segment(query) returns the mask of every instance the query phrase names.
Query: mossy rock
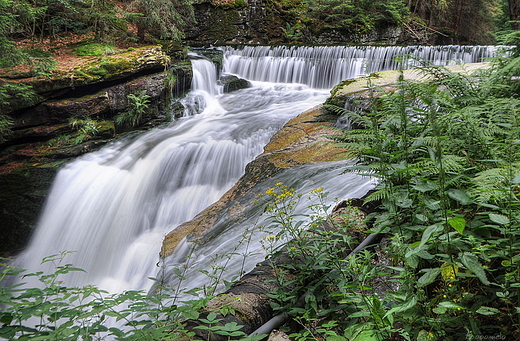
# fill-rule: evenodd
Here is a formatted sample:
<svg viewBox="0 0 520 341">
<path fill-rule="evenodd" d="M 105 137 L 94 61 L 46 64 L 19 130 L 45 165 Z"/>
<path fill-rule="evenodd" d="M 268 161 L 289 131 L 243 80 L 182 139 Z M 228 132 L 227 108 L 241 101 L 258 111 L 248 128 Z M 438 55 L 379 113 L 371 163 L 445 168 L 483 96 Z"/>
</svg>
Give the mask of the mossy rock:
<svg viewBox="0 0 520 341">
<path fill-rule="evenodd" d="M 250 82 L 246 80 L 233 75 L 225 75 L 221 77 L 220 76 L 220 81 L 223 85 L 223 89 L 224 93 L 228 93 L 242 89 L 248 88 L 252 86 Z"/>
</svg>

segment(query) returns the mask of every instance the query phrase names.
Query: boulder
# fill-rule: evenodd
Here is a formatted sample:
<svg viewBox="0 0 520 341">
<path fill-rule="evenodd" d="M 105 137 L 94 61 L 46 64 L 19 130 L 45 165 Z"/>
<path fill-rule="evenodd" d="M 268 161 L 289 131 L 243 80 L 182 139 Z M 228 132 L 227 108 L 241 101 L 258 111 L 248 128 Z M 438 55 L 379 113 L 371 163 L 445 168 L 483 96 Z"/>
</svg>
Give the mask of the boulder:
<svg viewBox="0 0 520 341">
<path fill-rule="evenodd" d="M 252 84 L 248 81 L 244 79 L 238 77 L 234 75 L 222 75 L 219 80 L 222 85 L 223 85 L 223 89 L 224 93 L 227 93 L 242 89 L 248 88 L 252 86 Z"/>
</svg>

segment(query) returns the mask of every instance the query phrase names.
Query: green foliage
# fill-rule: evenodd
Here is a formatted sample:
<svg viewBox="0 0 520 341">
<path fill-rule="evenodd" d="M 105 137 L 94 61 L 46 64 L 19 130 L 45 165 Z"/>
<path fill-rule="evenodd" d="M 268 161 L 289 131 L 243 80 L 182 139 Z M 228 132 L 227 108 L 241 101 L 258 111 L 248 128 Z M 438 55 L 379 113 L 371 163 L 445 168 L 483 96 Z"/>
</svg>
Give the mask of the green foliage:
<svg viewBox="0 0 520 341">
<path fill-rule="evenodd" d="M 33 69 L 34 75 L 35 77 L 39 77 L 50 78 L 52 74 L 52 71 L 56 69 L 57 65 L 57 61 L 52 57 L 48 58 L 30 58 L 30 59 L 31 64 L 33 64 Z"/>
<path fill-rule="evenodd" d="M 9 34 L 12 28 L 17 27 L 17 16 L 10 11 L 14 5 L 14 1 L 10 0 L 0 0 L 0 50 L 3 52 L 0 56 L 0 67 L 7 67 L 11 66 L 16 65 L 23 59 L 23 55 L 15 46 L 9 39 Z"/>
<path fill-rule="evenodd" d="M 51 145 L 58 145 L 66 143 L 73 145 L 79 144 L 84 142 L 98 135 L 99 131 L 98 122 L 88 117 L 84 118 L 78 117 L 71 117 L 69 120 L 69 124 L 72 130 L 76 132 L 75 136 L 71 139 L 64 136 L 60 136 L 52 140 Z"/>
<path fill-rule="evenodd" d="M 350 33 L 365 33 L 376 27 L 388 24 L 395 24 L 401 22 L 407 14 L 408 10 L 404 2 L 399 0 L 385 1 L 368 1 L 350 0 L 346 1 L 330 0 L 313 0 L 309 2 L 304 21 L 312 23 L 318 31 L 323 30 L 338 29 Z"/>
<path fill-rule="evenodd" d="M 271 295 L 280 303 L 274 308 L 287 312 L 302 328 L 290 337 L 299 340 L 401 340 L 457 340 L 489 337 L 518 338 L 520 297 L 520 218 L 520 103 L 515 85 L 508 86 L 508 76 L 500 76 L 515 67 L 517 55 L 506 59 L 500 59 L 490 70 L 471 76 L 453 74 L 443 67 L 427 65 L 421 70 L 433 79 L 430 83 L 418 83 L 401 79 L 396 90 L 384 93 L 368 84 L 369 98 L 359 98 L 361 111 L 351 111 L 329 104 L 331 112 L 344 113 L 360 128 L 339 135 L 344 147 L 357 151 L 358 164 L 347 170 L 377 178 L 377 187 L 364 199 L 379 208 L 365 219 L 375 233 L 386 233 L 385 249 L 376 254 L 366 251 L 345 258 L 338 240 L 349 244 L 348 231 L 358 230 L 351 220 L 344 229 L 328 235 L 316 227 L 325 221 L 332 222 L 325 207 L 308 222 L 303 221 L 293 211 L 300 197 L 283 185 L 266 191 L 271 198 L 266 208 L 279 232 L 264 240 L 265 248 L 275 256 L 283 246 L 295 262 L 276 269 L 281 290 Z M 386 260 L 373 260 L 383 255 Z M 280 240 L 292 240 L 280 245 Z"/>
<path fill-rule="evenodd" d="M 292 26 L 288 23 L 287 22 L 286 28 L 282 28 L 285 37 L 288 41 L 292 43 L 297 42 L 300 40 L 303 35 L 299 27 Z"/>
<path fill-rule="evenodd" d="M 128 20 L 137 25 L 139 39 L 144 40 L 146 32 L 158 39 L 171 39 L 175 41 L 180 41 L 183 37 L 183 29 L 187 23 L 195 23 L 193 8 L 189 0 L 174 0 L 176 1 L 164 0 L 153 1 L 147 0 L 132 0 L 129 5 L 129 13 Z"/>
<path fill-rule="evenodd" d="M 114 37 L 121 37 L 127 34 L 129 24 L 135 23 L 139 24 L 139 38 L 144 39 L 142 32 L 147 32 L 157 39 L 169 39 L 180 40 L 185 23 L 193 19 L 193 13 L 191 2 L 183 0 L 175 1 L 151 1 L 137 0 L 129 2 L 117 3 L 113 1 L 97 0 L 86 2 L 78 0 L 46 0 L 22 1 L 2 0 L 0 4 L 0 46 L 9 48 L 14 55 L 16 50 L 9 40 L 10 35 L 42 40 L 46 38 L 57 39 L 63 33 L 83 34 L 87 32 L 93 32 L 98 40 L 109 40 Z M 9 61 L 9 58 L 2 59 L 0 65 Z"/>
<path fill-rule="evenodd" d="M 248 3 L 244 0 L 212 0 L 211 4 L 216 7 L 224 8 L 229 9 L 233 9 L 240 8 L 248 6 Z"/>
<path fill-rule="evenodd" d="M 7 113 L 11 111 L 11 107 L 18 105 L 21 103 L 31 103 L 34 99 L 37 96 L 31 86 L 23 84 L 3 82 L 0 81 L 0 113 Z M 4 125 L 4 134 L 8 134 L 9 130 L 5 130 L 11 125 L 12 121 L 5 116 L 0 114 L 0 116 L 4 116 Z"/>
<path fill-rule="evenodd" d="M 134 291 L 127 291 L 120 294 L 112 294 L 92 286 L 77 288 L 66 287 L 63 283 L 63 279 L 68 273 L 81 270 L 63 262 L 68 252 L 64 252 L 44 258 L 43 263 L 53 263 L 56 269 L 52 274 L 37 273 L 25 274 L 23 270 L 12 267 L 2 259 L 0 277 L 2 284 L 13 277 L 36 278 L 41 286 L 28 288 L 21 284 L 0 286 L 0 305 L 4 308 L 0 314 L 0 338 L 11 340 L 101 340 L 108 339 L 129 341 L 134 340 L 165 341 L 178 339 L 183 336 L 194 336 L 193 332 L 185 329 L 182 323 L 185 319 L 194 318 L 208 324 L 206 328 L 217 334 L 229 337 L 246 337 L 244 333 L 240 331 L 241 327 L 234 323 L 219 326 L 213 325 L 218 322 L 216 314 L 211 313 L 205 317 L 199 316 L 199 312 L 208 299 L 185 300 L 181 305 L 176 302 L 179 292 L 157 286 L 154 295 L 148 295 L 144 292 Z"/>
<path fill-rule="evenodd" d="M 0 143 L 4 142 L 8 136 L 12 133 L 10 127 L 13 123 L 13 121 L 9 116 L 5 115 L 0 115 Z"/>
<path fill-rule="evenodd" d="M 137 95 L 133 94 L 128 94 L 128 99 L 129 109 L 126 111 L 119 114 L 115 117 L 115 122 L 116 126 L 120 128 L 129 127 L 135 127 L 140 124 L 144 114 L 146 113 L 150 104 L 149 100 L 150 96 L 146 94 L 146 91 L 143 91 Z"/>
</svg>

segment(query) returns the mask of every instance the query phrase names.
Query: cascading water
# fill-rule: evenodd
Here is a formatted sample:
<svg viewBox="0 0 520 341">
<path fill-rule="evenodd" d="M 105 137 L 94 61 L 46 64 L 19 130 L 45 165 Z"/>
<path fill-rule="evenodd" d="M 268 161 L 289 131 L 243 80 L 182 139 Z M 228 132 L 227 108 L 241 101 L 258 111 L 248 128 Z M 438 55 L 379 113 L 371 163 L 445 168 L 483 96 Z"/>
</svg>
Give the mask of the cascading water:
<svg viewBox="0 0 520 341">
<path fill-rule="evenodd" d="M 193 59 L 194 89 L 185 99 L 186 115 L 168 126 L 152 130 L 136 138 L 119 141 L 66 165 L 57 176 L 30 245 L 15 261 L 17 266 L 33 271 L 54 271 L 40 264 L 41 258 L 66 250 L 75 252 L 65 260 L 87 273 L 74 273 L 64 279 L 67 285 L 75 286 L 93 284 L 110 291 L 147 289 L 153 284 L 147 277 L 156 275 L 159 250 L 164 235 L 220 198 L 243 175 L 246 164 L 259 154 L 272 135 L 290 119 L 309 108 L 325 101 L 329 89 L 339 81 L 372 72 L 396 67 L 388 56 L 410 52 L 404 48 L 343 48 L 337 47 L 291 48 L 248 47 L 241 49 L 225 48 L 223 70 L 251 80 L 254 87 L 223 95 L 217 83 L 215 66 L 205 59 Z M 340 174 L 345 162 L 295 167 L 262 185 L 264 190 L 279 181 L 302 192 L 321 186 L 325 187 L 331 199 L 363 195 L 371 186 L 370 179 Z M 224 229 L 204 246 L 200 246 L 191 262 L 192 268 L 188 279 L 194 286 L 205 284 L 197 269 L 208 267 L 211 255 L 228 253 L 235 250 L 246 227 L 254 225 L 259 209 L 252 206 L 245 221 Z M 480 48 L 478 53 L 450 47 L 431 54 L 432 48 L 418 48 L 414 50 L 431 56 L 433 60 L 448 60 L 477 54 L 478 61 L 488 56 L 481 52 L 492 48 Z M 227 263 L 228 274 L 239 271 L 241 262 Z M 262 255 L 249 259 L 246 267 L 251 267 Z M 171 263 L 183 259 L 173 257 Z M 448 56 L 448 50 L 456 53 Z"/>
<path fill-rule="evenodd" d="M 384 47 L 362 46 L 342 46 L 288 47 L 249 46 L 242 49 L 227 48 L 224 68 L 226 72 L 232 73 L 251 80 L 282 83 L 301 83 L 313 88 L 322 89 L 331 89 L 341 81 L 381 71 L 403 69 L 417 65 L 413 59 L 407 61 L 395 59 L 399 56 L 411 55 L 438 65 L 448 65 L 458 63 L 473 63 L 482 62 L 496 55 L 499 46 L 464 46 L 452 45 L 450 46 L 394 46 Z"/>
</svg>

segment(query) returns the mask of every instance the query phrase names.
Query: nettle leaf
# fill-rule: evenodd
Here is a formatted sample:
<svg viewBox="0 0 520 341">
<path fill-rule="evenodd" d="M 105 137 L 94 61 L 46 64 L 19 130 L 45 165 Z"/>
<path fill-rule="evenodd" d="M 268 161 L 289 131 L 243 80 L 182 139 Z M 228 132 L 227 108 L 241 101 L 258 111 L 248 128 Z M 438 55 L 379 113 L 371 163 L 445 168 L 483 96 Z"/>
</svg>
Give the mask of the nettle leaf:
<svg viewBox="0 0 520 341">
<path fill-rule="evenodd" d="M 428 242 L 429 239 L 430 241 L 430 238 L 434 233 L 441 232 L 443 229 L 442 225 L 438 224 L 434 224 L 434 225 L 429 226 L 423 233 L 419 247 L 421 247 Z"/>
<path fill-rule="evenodd" d="M 464 231 L 466 224 L 466 220 L 462 217 L 449 217 L 448 220 L 449 225 L 455 229 L 458 233 L 462 235 Z"/>
<path fill-rule="evenodd" d="M 433 211 L 439 210 L 441 206 L 440 205 L 440 201 L 429 197 L 425 197 L 423 200 L 424 203 L 427 208 Z"/>
<path fill-rule="evenodd" d="M 500 312 L 498 309 L 490 307 L 481 306 L 476 312 L 479 314 L 484 315 L 494 315 Z"/>
<path fill-rule="evenodd" d="M 441 268 L 434 268 L 430 269 L 424 269 L 421 271 L 425 272 L 424 275 L 419 278 L 417 282 L 418 286 L 421 287 L 425 286 L 434 282 L 437 277 L 441 272 Z"/>
<path fill-rule="evenodd" d="M 399 305 L 393 307 L 385 314 L 383 318 L 385 318 L 394 313 L 399 312 L 403 312 L 408 310 L 412 308 L 416 305 L 418 301 L 416 296 L 410 296 L 406 301 Z"/>
<path fill-rule="evenodd" d="M 509 218 L 503 215 L 490 213 L 489 216 L 490 220 L 498 224 L 505 225 L 509 224 L 510 222 Z"/>
<path fill-rule="evenodd" d="M 479 261 L 477 256 L 473 254 L 468 252 L 464 252 L 460 257 L 461 260 L 465 267 L 473 273 L 483 284 L 488 285 L 490 284 L 485 273 L 484 267 L 481 265 Z"/>
<path fill-rule="evenodd" d="M 439 309 L 440 308 L 453 309 L 465 309 L 465 307 L 454 302 L 450 301 L 443 301 L 438 304 Z"/>
<path fill-rule="evenodd" d="M 468 205 L 472 203 L 473 201 L 469 195 L 464 191 L 457 189 L 452 189 L 454 188 L 450 189 L 449 189 L 447 193 L 449 197 L 453 199 L 462 205 Z"/>
<path fill-rule="evenodd" d="M 431 191 L 437 189 L 437 187 L 438 187 L 436 183 L 431 181 L 421 179 L 414 185 L 412 185 L 412 188 L 416 190 L 424 193 L 425 192 Z"/>
<path fill-rule="evenodd" d="M 394 197 L 394 201 L 397 206 L 403 208 L 408 208 L 412 206 L 413 202 L 409 197 L 409 193 L 406 191 L 401 191 L 397 193 L 395 193 Z"/>
</svg>

